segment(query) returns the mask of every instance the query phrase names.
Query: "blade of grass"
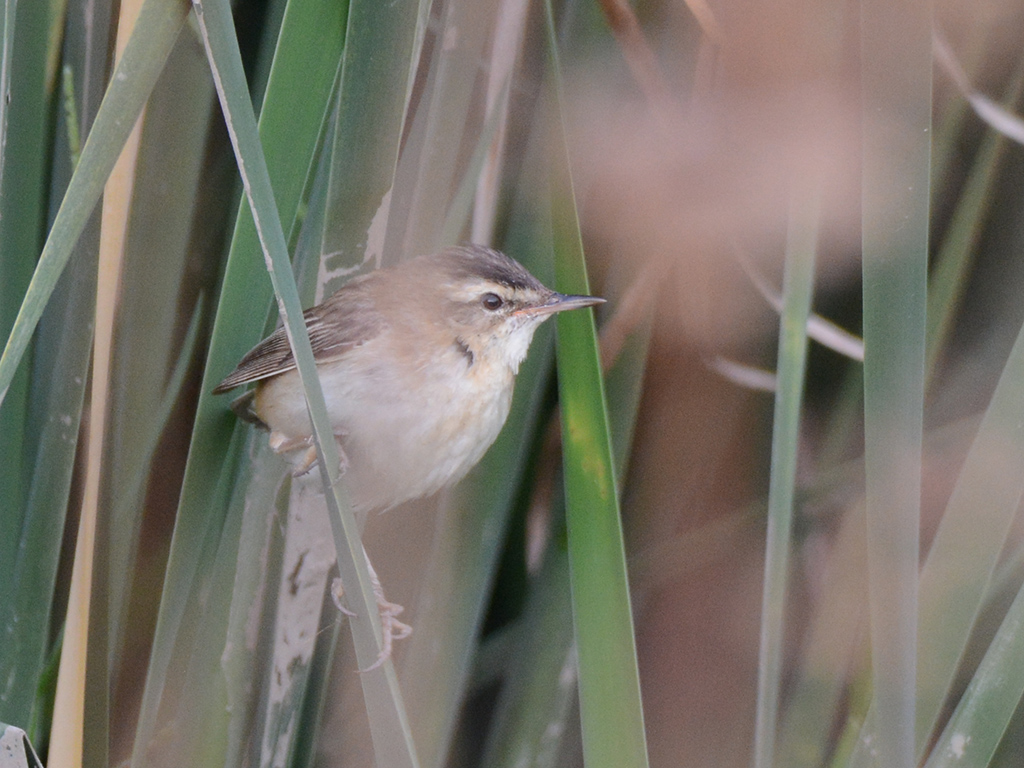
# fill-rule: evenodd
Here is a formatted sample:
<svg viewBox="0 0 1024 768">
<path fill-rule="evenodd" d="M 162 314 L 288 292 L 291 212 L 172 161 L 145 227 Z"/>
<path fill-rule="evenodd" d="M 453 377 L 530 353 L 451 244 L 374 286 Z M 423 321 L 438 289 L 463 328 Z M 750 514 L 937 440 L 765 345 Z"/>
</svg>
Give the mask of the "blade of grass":
<svg viewBox="0 0 1024 768">
<path fill-rule="evenodd" d="M 574 616 L 579 653 L 581 718 L 583 723 L 584 754 L 589 766 L 647 766 L 647 759 L 629 592 L 614 476 L 592 313 L 582 313 L 585 319 L 567 324 L 568 316 L 558 318 L 559 387 L 562 416 Z M 557 288 L 564 292 L 586 292 L 586 282 L 581 273 L 582 253 L 578 239 L 556 228 Z M 564 263 L 573 256 L 580 260 L 575 263 Z"/>
<path fill-rule="evenodd" d="M 187 608 L 196 577 L 204 572 L 200 559 L 205 540 L 216 536 L 226 510 L 215 502 L 223 496 L 218 489 L 237 480 L 223 475 L 234 473 L 237 449 L 230 442 L 235 420 L 228 417 L 222 400 L 208 395 L 215 384 L 262 335 L 265 323 L 258 322 L 271 305 L 272 293 L 260 256 L 259 242 L 247 201 L 242 201 L 235 224 L 193 432 L 150 659 L 133 750 L 133 762 L 140 762 L 152 738 L 179 632 L 187 628 Z M 330 0 L 294 3 L 285 12 L 258 126 L 283 216 L 294 230 L 301 213 L 300 200 L 325 118 L 343 44 L 346 6 Z"/>
<path fill-rule="evenodd" d="M 145 0 L 135 31 L 115 72 L 85 144 L 80 161 L 73 175 L 63 202 L 54 222 L 0 360 L 0 405 L 2 403 L 45 306 L 64 267 L 102 192 L 107 178 L 174 44 L 189 6 L 182 0 Z"/>
<path fill-rule="evenodd" d="M 0 705 L 9 717 L 22 707 L 26 716 L 46 661 L 52 615 L 52 602 L 48 599 L 41 605 L 40 596 L 54 595 L 63 530 L 67 508 L 90 353 L 91 321 L 94 298 L 95 262 L 87 253 L 79 253 L 84 257 L 71 267 L 57 288 L 55 307 L 60 307 L 62 311 L 44 319 L 40 340 L 53 349 L 52 356 L 62 371 L 43 392 L 33 396 L 32 411 L 51 414 L 41 428 L 33 466 L 51 468 L 33 475 L 26 505 L 25 526 L 21 534 L 11 580 L 15 593 L 13 600 L 5 606 L 5 626 L 17 627 L 17 634 L 5 638 L 1 670 L 6 683 Z M 96 232 L 94 228 L 83 239 L 94 252 Z"/>
<path fill-rule="evenodd" d="M 142 116 L 138 116 L 104 186 L 104 195 L 101 207 L 90 394 L 90 427 L 87 434 L 85 474 L 74 560 L 55 699 L 51 739 L 48 761 L 55 766 L 106 765 L 108 761 L 109 690 L 108 619 L 110 523 L 108 507 L 100 503 L 102 477 L 107 470 L 105 446 L 109 438 L 109 418 L 113 410 L 110 387 L 115 317 L 124 259 L 124 247 Z M 136 23 L 141 3 L 123 2 L 118 11 L 115 56 L 120 60 Z"/>
<path fill-rule="evenodd" d="M 10 100 L 9 96 L 10 90 L 17 0 L 5 0 L 3 13 L 0 19 L 0 62 L 0 186 L 3 182 L 3 176 L 6 154 L 6 143 Z"/>
<path fill-rule="evenodd" d="M 126 622 L 136 574 L 133 568 L 139 549 L 146 495 L 161 473 L 152 463 L 179 392 L 172 371 L 184 372 L 193 360 L 179 324 L 179 308 L 192 300 L 187 287 L 195 252 L 196 201 L 202 199 L 203 187 L 216 188 L 202 168 L 214 105 L 206 61 L 190 36 L 181 36 L 146 107 L 125 241 L 125 262 L 119 300 L 111 382 L 110 439 L 106 445 L 108 470 L 105 474 L 101 504 L 111 511 L 110 570 L 111 658 L 120 659 L 138 624 Z M 121 676 L 120 664 L 112 667 L 115 691 Z M 201 301 L 193 311 L 192 328 L 196 330 L 196 315 L 204 309 Z"/>
<path fill-rule="evenodd" d="M 124 260 L 124 248 L 141 125 L 137 117 L 105 185 L 101 213 L 89 412 L 91 424 L 87 434 L 85 477 L 54 710 L 49 762 L 55 766 L 107 765 L 109 688 L 108 619 L 110 522 L 108 506 L 100 504 L 102 479 L 107 470 L 105 445 L 109 439 L 109 419 L 113 409 L 110 386 L 115 318 Z M 118 8 L 116 58 L 123 59 L 125 47 L 138 19 L 140 2 L 125 2 Z"/>
<path fill-rule="evenodd" d="M 957 481 L 920 576 L 919 659 L 923 673 L 918 685 L 917 744 L 922 750 L 934 728 L 987 591 L 1024 491 L 1024 428 L 1019 419 L 1020 404 L 1024 398 L 1024 328 L 1015 343 Z"/>
<path fill-rule="evenodd" d="M 17 631 L 4 642 L 5 662 L 13 661 L 14 669 L 0 673 L 10 687 L 4 693 L 20 706 L 32 706 L 32 730 L 41 746 L 46 744 L 51 730 L 57 671 L 63 635 L 51 645 L 54 604 L 60 604 L 64 596 L 55 590 L 90 355 L 97 265 L 98 215 L 93 215 L 75 248 L 71 263 L 55 287 L 55 297 L 42 317 L 32 356 L 31 387 L 26 425 L 30 451 L 26 468 L 29 492 L 14 568 L 15 602 L 3 604 L 10 612 L 3 622 Z M 50 160 L 50 198 L 55 209 L 64 192 L 78 152 L 71 123 L 89 125 L 107 82 L 107 33 L 110 10 L 105 3 L 91 5 L 93 28 L 77 5 L 72 8 L 64 38 L 64 60 L 74 66 L 81 112 L 65 107 L 66 131 L 58 125 Z M 33 244 L 29 246 L 22 235 L 0 239 L 7 248 L 22 248 L 27 256 L 37 253 L 43 233 L 37 224 L 45 206 L 43 159 L 40 151 L 33 177 L 16 181 L 19 194 L 3 196 L 19 208 Z M 43 122 L 46 110 L 40 108 L 31 139 L 40 146 L 50 138 Z M 37 153 L 30 151 L 17 157 L 11 167 L 25 169 L 25 161 Z M 33 77 L 39 76 L 45 50 L 38 50 L 34 62 Z M 22 10 L 36 12 L 46 9 L 43 4 L 26 4 Z M 22 27 L 22 42 L 33 37 L 32 27 Z M 50 8 L 56 15 L 50 24 L 61 22 L 60 9 Z M 96 668 L 92 682 L 102 679 L 103 669 Z M 21 105 L 32 103 L 25 93 L 18 98 Z M 40 98 L 48 101 L 40 82 Z M 48 37 L 40 33 L 35 45 Z"/>
<path fill-rule="evenodd" d="M 813 292 L 819 216 L 816 190 L 801 189 L 792 199 L 785 261 L 783 295 L 784 305 L 780 318 L 779 343 L 771 460 L 765 568 L 762 601 L 759 665 L 753 763 L 756 768 L 770 768 L 774 762 L 780 692 L 783 673 L 784 617 L 789 569 L 800 422 L 807 354 L 807 326 Z"/>
<path fill-rule="evenodd" d="M 567 620 L 572 608 L 569 580 L 569 559 L 562 542 L 553 539 L 541 571 L 533 581 L 523 615 L 513 630 L 512 657 L 505 672 L 505 680 L 481 763 L 482 768 L 509 768 L 527 764 L 535 768 L 554 768 L 567 719 L 575 699 L 577 680 L 577 663 L 574 649 L 571 623 Z"/>
<path fill-rule="evenodd" d="M 319 630 L 317 644 L 307 670 L 308 682 L 301 712 L 296 717 L 301 725 L 291 743 L 289 768 L 308 768 L 316 764 L 318 740 L 322 730 L 323 713 L 329 688 L 330 674 L 342 625 L 333 615 L 334 603 L 326 589 L 320 615 L 331 617 L 330 623 Z M 336 577 L 337 571 L 333 570 L 332 574 Z"/>
<path fill-rule="evenodd" d="M 948 188 L 948 180 L 955 161 L 962 151 L 961 139 L 965 123 L 971 112 L 968 100 L 954 96 L 937 105 L 938 111 L 934 135 L 932 169 L 935 192 Z M 981 68 L 986 55 L 992 51 L 999 23 L 999 16 L 979 7 L 970 24 L 964 26 L 958 47 L 961 68 L 969 78 L 975 76 Z M 939 80 L 940 86 L 945 81 Z"/>
<path fill-rule="evenodd" d="M 288 754 L 301 731 L 315 731 L 318 720 L 302 721 L 309 683 L 312 659 L 318 645 L 318 630 L 325 616 L 338 626 L 337 610 L 331 605 L 323 612 L 325 596 L 329 594 L 329 575 L 334 570 L 335 554 L 329 526 L 319 492 L 314 483 L 299 481 L 293 483 L 287 505 L 279 515 L 285 529 L 280 572 L 286 577 L 278 579 L 276 600 L 276 620 L 273 624 L 273 654 L 269 662 L 273 667 L 264 700 L 265 718 L 262 724 L 261 765 L 272 765 L 276 755 Z M 249 628 L 242 626 L 237 638 L 243 639 Z M 250 740 L 259 735 L 260 729 L 247 734 Z M 241 616 L 244 625 L 247 610 Z"/>
<path fill-rule="evenodd" d="M 490 768 L 530 765 L 539 768 L 558 765 L 563 744 L 575 731 L 576 725 L 568 720 L 575 710 L 577 682 L 576 657 L 571 624 L 567 619 L 571 611 L 568 556 L 563 539 L 564 533 L 555 522 L 540 573 L 530 581 L 529 592 L 523 614 L 512 627 L 504 631 L 510 634 L 507 650 L 501 653 L 503 684 L 492 720 L 481 765 Z M 639 403 L 652 317 L 648 316 L 626 340 L 618 357 L 606 376 L 606 388 L 611 419 L 610 429 L 617 476 L 621 481 L 625 476 Z M 564 520 L 564 503 L 557 497 L 550 515 L 556 521 Z M 488 653 L 491 639 L 480 654 Z M 550 229 L 546 233 L 550 243 Z"/>
<path fill-rule="evenodd" d="M 403 222 L 398 215 L 389 218 L 389 238 L 384 251 L 407 255 L 432 252 L 449 243 L 441 240 L 443 227 L 451 202 L 465 136 L 470 127 L 470 119 L 473 115 L 475 84 L 484 47 L 493 23 L 494 4 L 462 3 L 457 2 L 444 5 L 442 26 L 437 35 L 446 42 L 433 57 L 420 109 L 426 111 L 425 123 L 414 148 L 408 143 L 403 150 L 402 164 L 410 166 L 411 181 L 403 191 L 408 198 L 403 208 L 407 213 Z M 391 242 L 392 231 L 397 242 Z"/>
<path fill-rule="evenodd" d="M 491 242 L 494 231 L 508 128 L 510 86 L 523 42 L 529 5 L 525 0 L 506 0 L 498 6 L 491 52 L 491 58 L 488 76 L 485 110 L 497 127 L 497 133 L 489 143 L 487 158 L 480 181 L 476 186 L 471 234 L 471 242 Z"/>
<path fill-rule="evenodd" d="M 470 240 L 475 243 L 489 243 L 494 238 L 495 222 L 498 212 L 498 202 L 508 129 L 510 83 L 512 79 L 525 31 L 529 3 L 524 0 L 507 0 L 499 5 L 495 28 L 495 35 L 490 52 L 490 65 L 487 75 L 486 113 L 494 116 L 499 131 L 490 144 L 485 165 L 477 187 L 473 207 L 473 220 Z"/>
<path fill-rule="evenodd" d="M 261 695 L 262 729 L 261 761 L 268 765 L 273 755 L 296 754 L 299 761 L 309 761 L 319 728 L 326 692 L 330 687 L 334 654 L 327 651 L 335 646 L 342 626 L 329 588 L 337 574 L 333 542 L 319 495 L 311 500 L 308 491 L 317 485 L 316 480 L 293 482 L 290 497 L 282 500 L 278 517 L 283 523 L 283 559 L 281 570 L 288 577 L 280 580 L 274 609 L 273 636 L 262 663 L 273 666 L 273 681 Z M 327 189 L 328 162 L 322 156 L 309 185 L 309 194 L 293 257 L 301 296 L 308 297 L 315 295 Z M 257 451 L 253 464 L 254 478 L 266 473 L 278 477 L 283 471 L 281 459 L 268 450 Z M 333 145 L 333 120 L 325 120 L 324 147 Z M 264 624 L 271 625 L 269 615 Z"/>
<path fill-rule="evenodd" d="M 930 381 L 933 377 L 938 359 L 947 342 L 960 301 L 967 285 L 967 276 L 986 215 L 993 201 L 992 196 L 1000 168 L 1000 160 L 1009 141 L 1000 133 L 989 128 L 976 155 L 935 259 L 935 266 L 930 281 L 928 302 L 927 355 L 926 372 Z M 1018 102 L 1024 89 L 1024 60 L 1019 65 L 1004 95 L 1004 103 L 1010 106 Z"/>
<path fill-rule="evenodd" d="M 245 188 L 278 300 L 279 310 L 294 353 L 313 422 L 320 465 L 342 579 L 358 616 L 350 620 L 357 658 L 362 669 L 374 664 L 382 648 L 378 613 L 358 529 L 340 479 L 338 450 L 329 422 L 296 287 L 262 149 L 227 2 L 196 2 L 197 17 Z M 387 660 L 380 673 L 361 675 L 378 762 L 390 765 L 418 765 L 393 667 Z"/>
<path fill-rule="evenodd" d="M 563 541 L 564 501 L 556 497 L 550 515 L 554 520 L 541 573 L 531 581 L 524 614 L 509 631 L 516 636 L 511 650 L 505 654 L 507 670 L 487 743 L 484 765 L 495 767 L 527 764 L 539 766 L 557 765 L 567 743 L 577 739 L 578 723 L 569 720 L 576 714 L 577 669 L 574 639 L 567 617 L 571 609 L 568 554 Z M 609 414 L 609 426 L 616 476 L 621 484 L 625 479 L 639 407 L 653 317 L 649 306 L 642 311 L 635 326 L 627 327 L 625 338 L 609 346 L 607 336 L 614 319 L 606 325 L 601 338 L 601 352 Z M 549 128 L 543 115 L 539 112 L 524 165 L 541 181 L 520 180 L 523 191 L 518 218 L 532 223 L 534 243 L 524 243 L 520 250 L 542 252 L 548 250 L 552 241 L 550 206 L 537 206 L 537 198 L 549 197 L 549 181 L 542 137 Z M 630 269 L 622 269 L 620 275 L 608 274 L 604 294 L 613 304 L 617 317 L 631 301 L 630 295 L 644 279 Z M 543 221 L 533 222 L 531 217 L 541 217 Z M 639 585 L 634 572 L 632 584 Z"/>
<path fill-rule="evenodd" d="M 983 768 L 992 764 L 992 759 L 1024 694 L 1024 666 L 1019 662 L 1024 655 L 1024 587 L 1018 593 L 982 661 L 932 751 L 924 768 Z"/>
<path fill-rule="evenodd" d="M 226 732 L 224 766 L 241 766 L 253 763 L 261 741 L 260 712 L 274 702 L 271 691 L 281 683 L 276 669 L 268 681 L 267 647 L 278 590 L 293 584 L 294 570 L 282 571 L 289 566 L 283 560 L 284 539 L 291 522 L 288 518 L 287 502 L 290 478 L 282 476 L 281 460 L 260 443 L 255 461 L 247 467 L 243 464 L 241 471 L 247 482 L 236 484 L 236 491 L 244 496 L 237 549 L 233 554 L 234 570 L 224 590 L 231 595 L 229 612 L 216 617 L 223 621 L 210 654 L 197 645 L 193 664 L 199 670 L 219 670 L 224 677 L 225 713 L 215 713 L 224 724 L 218 727 L 218 736 Z M 210 623 L 209 613 L 205 612 L 204 623 Z"/>
<path fill-rule="evenodd" d="M 87 672 L 87 640 L 90 634 L 90 604 L 93 598 L 93 576 L 96 534 L 96 515 L 84 509 L 76 541 L 67 612 L 64 625 L 65 641 L 59 665 L 57 690 L 54 708 L 52 734 L 47 764 L 60 768 L 71 768 L 83 764 L 83 749 L 85 722 L 85 696 Z M 100 704 L 105 710 L 105 701 Z"/>
<path fill-rule="evenodd" d="M 323 234 L 321 270 L 317 285 L 328 296 L 336 285 L 328 286 L 333 278 L 349 274 L 353 265 L 362 264 L 372 259 L 380 262 L 409 96 L 422 40 L 420 28 L 428 3 L 406 0 L 385 5 L 364 0 L 353 4 L 348 22 L 350 33 L 342 65 L 341 88 L 335 128 L 335 143 L 332 149 L 327 209 L 329 213 Z"/>
<path fill-rule="evenodd" d="M 592 310 L 559 315 L 557 346 L 573 608 L 578 654 L 580 703 L 584 757 L 590 768 L 646 766 L 648 760 L 623 540 L 604 391 Z M 562 81 L 552 5 L 546 2 L 546 29 L 551 81 L 558 125 L 552 160 L 552 215 L 556 260 L 556 289 L 566 293 L 587 293 L 587 281 L 570 165 L 561 91 Z"/>
<path fill-rule="evenodd" d="M 12 56 L 8 98 L 16 107 L 9 114 L 2 152 L 5 169 L 0 192 L 0 338 L 5 338 L 13 327 L 17 309 L 30 282 L 45 217 L 45 141 L 48 98 L 41 70 L 46 55 L 45 32 L 50 22 L 48 9 L 40 4 L 23 5 L 13 24 L 4 28 Z M 0 516 L 0 561 L 13 563 L 24 524 L 25 502 L 30 471 L 25 458 L 33 453 L 32 434 L 29 429 L 30 367 L 25 365 L 13 378 L 8 401 L 0 397 L 0 438 L 3 442 L 6 460 L 0 463 L 0 491 L 10 513 Z M 9 590 L 13 585 L 8 579 L 0 583 L 0 606 L 10 606 Z M 16 711 L 4 711 L 5 717 L 25 725 Z M 0 702 L 7 694 L 0 689 Z M 15 35 L 15 23 L 20 34 Z"/>
<path fill-rule="evenodd" d="M 493 152 L 494 141 L 498 139 L 503 132 L 503 122 L 507 117 L 499 107 L 492 110 L 487 116 L 461 181 L 450 202 L 440 234 L 439 242 L 443 244 L 457 243 L 465 229 L 472 209 L 474 216 L 481 216 L 492 220 L 495 214 L 484 216 L 482 209 L 482 202 L 474 202 L 483 181 L 481 174 L 489 170 L 494 173 L 493 160 L 488 154 Z M 505 82 L 505 88 L 502 95 L 506 97 L 511 85 L 511 80 Z M 485 198 L 496 204 L 496 194 Z M 470 240 L 474 242 L 489 242 L 489 240 Z"/>
<path fill-rule="evenodd" d="M 40 338 L 33 348 L 33 363 L 17 371 L 6 401 L 0 407 L 0 437 L 5 461 L 0 462 L 0 498 L 4 499 L 4 514 L 0 515 L 0 562 L 8 563 L 7 578 L 0 579 L 0 625 L 5 629 L 0 648 L 0 710 L 5 718 L 26 726 L 48 649 L 52 599 L 66 511 L 68 490 L 84 387 L 95 264 L 81 264 L 57 288 L 62 299 L 43 320 Z M 5 152 L 7 158 L 0 198 L 0 338 L 10 331 L 19 304 L 31 278 L 34 259 L 42 243 L 48 182 L 46 150 L 50 99 L 43 77 L 48 26 L 52 23 L 48 4 L 26 3 L 20 6 L 14 52 L 13 103 Z M 54 194 L 61 194 L 60 154 L 54 162 Z M 88 247 L 78 252 L 88 262 Z"/>
<path fill-rule="evenodd" d="M 852 761 L 855 766 L 870 762 L 890 768 L 911 768 L 916 764 L 915 727 L 918 578 L 926 281 L 927 275 L 932 69 L 930 8 L 924 4 L 897 4 L 868 0 L 862 6 L 863 228 L 866 496 L 873 689 L 873 705 Z"/>
<path fill-rule="evenodd" d="M 867 600 L 861 587 L 866 570 L 864 506 L 862 502 L 853 504 L 844 516 L 822 586 L 822 600 L 801 656 L 799 673 L 784 715 L 776 764 L 793 768 L 816 768 L 823 765 L 854 654 L 863 644 L 861 633 L 866 631 Z"/>
<path fill-rule="evenodd" d="M 3 755 L 4 768 L 42 768 L 42 764 L 35 752 L 24 730 L 17 727 L 0 722 L 0 751 Z"/>
<path fill-rule="evenodd" d="M 251 578 L 265 560 L 254 553 L 263 554 L 263 534 L 271 527 L 272 515 L 266 512 L 276 501 L 273 489 L 280 475 L 267 474 L 251 483 L 236 483 L 228 499 L 216 499 L 227 510 L 218 536 L 207 538 L 202 545 L 202 595 L 191 604 L 195 612 L 201 612 L 202 620 L 190 624 L 178 648 L 179 654 L 172 666 L 173 684 L 181 686 L 180 695 L 167 697 L 175 704 L 173 713 L 169 714 L 158 744 L 146 745 L 150 764 L 160 764 L 165 754 L 173 754 L 180 764 L 199 767 L 239 765 L 232 741 L 240 724 L 247 724 L 250 718 L 248 702 L 234 699 L 232 687 L 237 681 L 235 675 L 247 662 L 242 653 L 226 653 L 225 637 L 236 639 L 230 627 L 239 620 L 233 608 L 243 602 L 250 601 L 253 593 Z M 255 630 L 247 645 L 257 645 L 260 624 L 256 620 Z M 239 472 L 244 478 L 251 468 L 240 463 Z M 238 565 L 244 554 L 249 560 Z M 274 568 L 271 563 L 267 569 L 273 574 Z"/>
</svg>

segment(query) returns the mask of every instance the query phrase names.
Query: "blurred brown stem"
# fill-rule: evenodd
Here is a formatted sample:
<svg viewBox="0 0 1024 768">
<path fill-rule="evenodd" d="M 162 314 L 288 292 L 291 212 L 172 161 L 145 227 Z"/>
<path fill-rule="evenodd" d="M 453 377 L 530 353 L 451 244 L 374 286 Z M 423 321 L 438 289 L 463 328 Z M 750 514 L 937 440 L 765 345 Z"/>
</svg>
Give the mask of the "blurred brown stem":
<svg viewBox="0 0 1024 768">
<path fill-rule="evenodd" d="M 675 106 L 672 92 L 662 73 L 653 50 L 644 35 L 638 20 L 627 0 L 598 0 L 613 34 L 621 49 L 630 72 L 650 104 L 659 110 L 670 109 Z M 687 6 L 699 24 L 707 39 L 715 48 L 721 45 L 723 36 L 710 8 L 704 0 L 685 0 Z M 706 59 L 707 46 L 702 46 L 702 58 Z"/>
<path fill-rule="evenodd" d="M 630 284 L 623 295 L 616 303 L 614 312 L 601 329 L 599 333 L 599 343 L 602 371 L 606 374 L 614 364 L 621 352 L 626 340 L 642 323 L 651 309 L 651 299 L 657 292 L 657 287 L 665 278 L 668 265 L 664 261 L 657 259 L 651 259 L 644 264 L 635 280 Z"/>
<path fill-rule="evenodd" d="M 672 98 L 671 91 L 662 74 L 653 51 L 644 36 L 637 18 L 626 0 L 600 0 L 600 4 L 612 32 L 622 51 L 627 64 L 635 80 L 651 105 L 666 105 L 671 103 Z"/>
</svg>

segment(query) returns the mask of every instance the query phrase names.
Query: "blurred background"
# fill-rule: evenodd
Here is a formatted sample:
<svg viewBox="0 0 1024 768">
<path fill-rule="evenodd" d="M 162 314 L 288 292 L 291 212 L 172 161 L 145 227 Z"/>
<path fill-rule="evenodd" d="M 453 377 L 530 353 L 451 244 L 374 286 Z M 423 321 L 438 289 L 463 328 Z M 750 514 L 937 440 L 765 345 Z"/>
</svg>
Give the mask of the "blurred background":
<svg viewBox="0 0 1024 768">
<path fill-rule="evenodd" d="M 304 307 L 321 300 L 353 275 L 456 242 L 488 242 L 514 256 L 550 286 L 562 277 L 564 231 L 582 243 L 592 293 L 609 299 L 596 317 L 605 399 L 591 405 L 607 423 L 632 601 L 608 607 L 610 623 L 632 616 L 646 746 L 635 766 L 943 765 L 967 751 L 974 765 L 1019 766 L 1024 748 L 1016 598 L 1024 579 L 1018 507 L 1024 475 L 1024 368 L 1017 342 L 1024 316 L 1022 124 L 1024 7 L 1007 2 L 878 3 L 714 0 L 472 1 L 238 0 L 231 8 L 249 92 Z M 49 764 L 219 765 L 372 765 L 372 725 L 348 631 L 327 595 L 335 557 L 318 476 L 293 480 L 262 434 L 238 423 L 211 389 L 277 321 L 277 310 L 204 46 L 208 44 L 187 3 L 170 0 L 9 0 L 5 6 L 0 217 L 0 338 L 8 341 L 0 377 L 0 611 L 0 721 L 24 728 Z M 598 766 L 580 720 L 572 599 L 563 482 L 554 322 L 543 327 L 521 372 L 508 428 L 479 467 L 458 487 L 370 518 L 364 541 L 389 595 L 415 630 L 393 656 L 409 722 L 385 738 L 415 741 L 421 766 Z M 103 107 L 124 133 L 142 110 L 123 156 L 117 127 L 90 132 L 109 82 L 127 89 Z M 79 672 L 60 658 L 74 615 L 84 622 Z M 138 48 L 124 79 L 111 76 L 134 26 Z M 58 678 L 82 680 L 78 704 L 59 705 Z"/>
</svg>

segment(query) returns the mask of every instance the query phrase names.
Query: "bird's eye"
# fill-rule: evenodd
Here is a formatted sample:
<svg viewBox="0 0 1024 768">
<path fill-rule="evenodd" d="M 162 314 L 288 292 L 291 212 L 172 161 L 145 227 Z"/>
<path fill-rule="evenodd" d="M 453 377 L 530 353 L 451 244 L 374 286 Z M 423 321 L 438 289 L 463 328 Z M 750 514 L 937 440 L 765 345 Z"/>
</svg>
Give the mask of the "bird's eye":
<svg viewBox="0 0 1024 768">
<path fill-rule="evenodd" d="M 481 302 L 484 308 L 490 311 L 495 311 L 501 308 L 503 304 L 503 300 L 495 293 L 487 292 L 481 298 Z"/>
</svg>

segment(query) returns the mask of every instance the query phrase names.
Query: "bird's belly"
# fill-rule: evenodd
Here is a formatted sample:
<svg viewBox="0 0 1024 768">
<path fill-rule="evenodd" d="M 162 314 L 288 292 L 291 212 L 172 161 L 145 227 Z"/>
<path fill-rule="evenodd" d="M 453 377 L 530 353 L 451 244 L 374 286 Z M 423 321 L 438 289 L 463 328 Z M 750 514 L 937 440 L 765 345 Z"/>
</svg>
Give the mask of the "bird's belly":
<svg viewBox="0 0 1024 768">
<path fill-rule="evenodd" d="M 498 435 L 508 414 L 512 391 L 512 377 L 490 381 L 484 385 L 469 376 L 425 376 L 415 391 L 385 387 L 388 396 L 382 398 L 380 388 L 353 397 L 353 408 L 343 417 L 343 444 L 350 460 L 349 486 L 354 499 L 367 508 L 387 508 L 407 500 L 428 495 L 460 479 L 476 464 Z"/>
<path fill-rule="evenodd" d="M 350 366 L 342 362 L 320 366 L 319 371 L 330 420 L 348 460 L 345 481 L 356 510 L 385 509 L 414 498 L 428 495 L 460 479 L 476 464 L 500 432 L 509 411 L 514 376 L 507 370 L 449 365 L 442 361 L 421 371 L 415 389 L 402 386 L 407 377 L 396 377 L 382 366 L 353 377 Z M 257 412 L 273 431 L 290 440 L 300 440 L 312 434 L 298 375 L 293 371 L 266 381 L 257 397 Z M 273 408 L 260 407 L 272 402 Z"/>
</svg>

